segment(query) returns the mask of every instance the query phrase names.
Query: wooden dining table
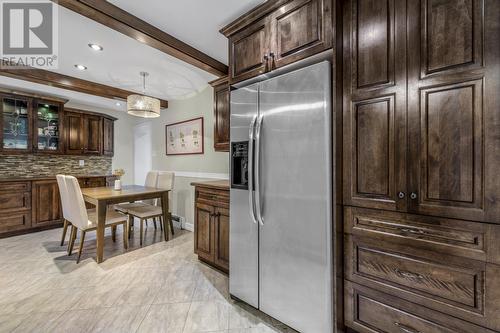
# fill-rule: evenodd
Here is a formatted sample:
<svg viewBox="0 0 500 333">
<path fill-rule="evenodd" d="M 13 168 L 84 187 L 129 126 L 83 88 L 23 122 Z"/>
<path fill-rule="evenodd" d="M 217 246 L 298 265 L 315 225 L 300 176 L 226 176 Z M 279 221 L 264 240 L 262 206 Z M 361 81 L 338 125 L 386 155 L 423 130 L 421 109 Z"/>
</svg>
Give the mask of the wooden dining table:
<svg viewBox="0 0 500 333">
<path fill-rule="evenodd" d="M 168 198 L 169 190 L 148 187 L 137 185 L 126 185 L 120 190 L 116 190 L 112 187 L 82 188 L 83 199 L 96 207 L 97 221 L 97 228 L 96 232 L 97 244 L 97 263 L 103 262 L 105 225 L 106 215 L 108 205 L 131 202 L 143 200 L 160 198 L 161 202 L 164 225 L 163 231 L 165 241 L 169 241 L 169 227 L 171 226 L 170 219 Z"/>
</svg>

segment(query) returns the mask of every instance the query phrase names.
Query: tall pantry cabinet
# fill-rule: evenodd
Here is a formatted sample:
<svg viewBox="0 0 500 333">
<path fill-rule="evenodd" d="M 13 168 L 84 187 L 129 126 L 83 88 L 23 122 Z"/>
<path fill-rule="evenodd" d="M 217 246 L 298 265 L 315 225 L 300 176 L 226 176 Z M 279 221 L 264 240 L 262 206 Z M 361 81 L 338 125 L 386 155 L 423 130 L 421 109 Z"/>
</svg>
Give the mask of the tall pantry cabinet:
<svg viewBox="0 0 500 333">
<path fill-rule="evenodd" d="M 345 319 L 348 326 L 360 332 L 391 332 L 395 329 L 407 332 L 484 332 L 500 330 L 500 198 L 500 99 L 500 2 L 496 0 L 349 0 L 343 2 L 343 166 L 343 182 L 345 253 Z"/>
</svg>

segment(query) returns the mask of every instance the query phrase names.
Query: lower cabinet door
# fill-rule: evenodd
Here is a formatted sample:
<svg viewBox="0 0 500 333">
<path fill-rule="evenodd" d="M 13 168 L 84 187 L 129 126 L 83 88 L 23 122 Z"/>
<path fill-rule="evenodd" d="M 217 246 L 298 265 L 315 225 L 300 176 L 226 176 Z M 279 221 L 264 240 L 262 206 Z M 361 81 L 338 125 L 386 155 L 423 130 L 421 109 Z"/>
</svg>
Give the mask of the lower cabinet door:
<svg viewBox="0 0 500 333">
<path fill-rule="evenodd" d="M 346 280 L 344 284 L 345 288 L 344 294 L 345 298 L 345 324 L 360 333 L 492 333 L 495 332 L 487 329 L 429 309 L 389 295 L 371 289 L 367 287 L 355 284 Z"/>
<path fill-rule="evenodd" d="M 62 212 L 57 181 L 53 180 L 46 180 L 42 181 L 34 181 L 32 184 L 32 227 L 42 226 L 60 223 L 62 219 Z"/>
<path fill-rule="evenodd" d="M 212 217 L 214 214 L 215 208 L 212 206 L 196 203 L 195 218 L 195 238 L 194 243 L 195 249 L 195 253 L 197 253 L 199 258 L 209 262 L 213 262 L 215 258 L 215 253 L 214 242 L 215 232 L 214 227 L 212 221 Z"/>
<path fill-rule="evenodd" d="M 215 264 L 220 268 L 227 272 L 229 271 L 229 210 L 225 208 L 216 207 L 214 220 L 215 226 L 215 239 L 214 237 L 215 245 Z"/>
</svg>

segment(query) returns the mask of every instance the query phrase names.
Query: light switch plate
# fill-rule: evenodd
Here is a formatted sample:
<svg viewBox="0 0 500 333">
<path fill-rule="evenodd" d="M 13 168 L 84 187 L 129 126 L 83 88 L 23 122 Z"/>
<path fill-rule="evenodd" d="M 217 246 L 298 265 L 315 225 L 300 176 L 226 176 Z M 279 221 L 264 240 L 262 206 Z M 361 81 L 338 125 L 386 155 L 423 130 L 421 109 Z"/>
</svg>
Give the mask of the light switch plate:
<svg viewBox="0 0 500 333">
<path fill-rule="evenodd" d="M 79 166 L 82 167 L 85 165 L 85 161 L 83 160 L 79 160 Z"/>
</svg>

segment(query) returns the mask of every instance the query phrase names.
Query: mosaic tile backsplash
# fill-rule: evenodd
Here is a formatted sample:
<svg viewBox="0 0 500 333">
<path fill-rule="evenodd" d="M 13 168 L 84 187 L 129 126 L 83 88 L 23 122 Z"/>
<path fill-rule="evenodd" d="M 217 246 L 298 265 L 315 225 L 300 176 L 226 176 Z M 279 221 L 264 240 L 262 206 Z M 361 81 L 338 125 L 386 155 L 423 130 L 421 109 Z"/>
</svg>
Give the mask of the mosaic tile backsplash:
<svg viewBox="0 0 500 333">
<path fill-rule="evenodd" d="M 88 175 L 97 174 L 103 175 L 112 173 L 112 158 L 104 156 L 67 156 L 47 155 L 22 154 L 18 155 L 0 155 L 0 178 L 13 177 L 23 177 L 52 176 L 58 174 Z M 79 160 L 84 160 L 85 164 L 82 168 L 79 165 Z"/>
</svg>

